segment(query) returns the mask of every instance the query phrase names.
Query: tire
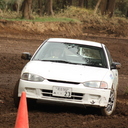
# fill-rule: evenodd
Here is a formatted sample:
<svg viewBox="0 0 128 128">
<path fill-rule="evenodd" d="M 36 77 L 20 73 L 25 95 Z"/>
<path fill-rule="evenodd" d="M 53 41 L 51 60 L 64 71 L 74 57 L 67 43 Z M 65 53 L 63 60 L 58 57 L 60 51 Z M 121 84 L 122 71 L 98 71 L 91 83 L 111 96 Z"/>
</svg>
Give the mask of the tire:
<svg viewBox="0 0 128 128">
<path fill-rule="evenodd" d="M 104 116 L 108 116 L 112 115 L 116 107 L 116 104 L 117 92 L 112 89 L 110 93 L 110 95 L 107 107 L 101 108 L 101 114 Z"/>
<path fill-rule="evenodd" d="M 32 109 L 36 106 L 37 102 L 36 101 L 38 100 L 34 99 L 27 98 L 27 101 L 28 109 Z"/>
<path fill-rule="evenodd" d="M 19 107 L 20 97 L 18 97 L 18 93 L 19 83 L 19 79 L 16 83 L 15 88 L 14 86 L 13 94 L 14 104 L 17 109 Z M 27 98 L 27 104 L 29 108 L 31 108 L 36 105 L 36 99 L 33 99 Z"/>
<path fill-rule="evenodd" d="M 13 91 L 13 98 L 15 107 L 18 108 L 20 99 L 20 97 L 18 97 L 18 93 L 19 83 L 19 79 L 16 83 L 16 84 Z"/>
</svg>

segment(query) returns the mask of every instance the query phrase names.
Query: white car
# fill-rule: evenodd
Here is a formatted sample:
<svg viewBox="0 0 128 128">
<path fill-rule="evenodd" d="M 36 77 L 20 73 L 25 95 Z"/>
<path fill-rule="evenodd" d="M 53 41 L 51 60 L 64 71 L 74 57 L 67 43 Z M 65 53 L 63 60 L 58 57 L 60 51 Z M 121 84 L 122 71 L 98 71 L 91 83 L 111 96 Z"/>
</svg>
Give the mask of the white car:
<svg viewBox="0 0 128 128">
<path fill-rule="evenodd" d="M 22 53 L 21 59 L 31 60 L 25 65 L 22 71 L 20 79 L 16 84 L 14 90 L 14 102 L 17 107 L 19 102 L 22 92 L 26 92 L 26 96 L 28 101 L 28 105 L 33 104 L 38 100 L 42 100 L 46 103 L 61 103 L 75 105 L 81 105 L 95 107 L 99 107 L 103 115 L 110 115 L 113 113 L 116 106 L 116 102 L 118 83 L 118 70 L 121 66 L 121 64 L 117 62 L 113 62 L 113 61 L 109 52 L 105 45 L 101 43 L 89 41 L 73 39 L 59 38 L 51 38 L 44 41 L 36 51 L 33 56 L 27 52 Z"/>
</svg>

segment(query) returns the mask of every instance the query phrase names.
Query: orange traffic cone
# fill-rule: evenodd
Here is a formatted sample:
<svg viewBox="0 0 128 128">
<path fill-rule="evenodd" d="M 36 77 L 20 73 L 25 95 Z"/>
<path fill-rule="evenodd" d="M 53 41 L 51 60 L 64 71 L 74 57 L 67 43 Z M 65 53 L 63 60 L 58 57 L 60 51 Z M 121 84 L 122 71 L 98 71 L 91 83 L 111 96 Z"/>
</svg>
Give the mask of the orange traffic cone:
<svg viewBox="0 0 128 128">
<path fill-rule="evenodd" d="M 23 92 L 22 93 L 20 100 L 18 111 L 15 125 L 15 128 L 29 128 L 28 121 L 28 114 L 27 105 L 26 94 L 27 93 Z"/>
</svg>

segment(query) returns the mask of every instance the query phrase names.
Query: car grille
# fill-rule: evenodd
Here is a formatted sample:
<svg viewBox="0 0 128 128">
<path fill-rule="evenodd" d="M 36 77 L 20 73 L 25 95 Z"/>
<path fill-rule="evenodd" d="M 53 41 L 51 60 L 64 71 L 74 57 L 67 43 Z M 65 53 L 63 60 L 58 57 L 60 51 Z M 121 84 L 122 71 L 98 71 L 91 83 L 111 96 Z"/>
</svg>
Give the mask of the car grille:
<svg viewBox="0 0 128 128">
<path fill-rule="evenodd" d="M 72 92 L 71 97 L 67 97 L 53 96 L 52 94 L 52 90 L 50 90 L 42 89 L 42 95 L 46 97 L 50 97 L 59 98 L 69 99 L 76 100 L 82 100 L 84 94 L 80 93 L 76 93 Z"/>
<path fill-rule="evenodd" d="M 46 79 L 50 82 L 57 82 L 62 83 L 75 84 L 81 84 L 78 82 L 74 82 L 64 81 L 58 80 Z"/>
</svg>

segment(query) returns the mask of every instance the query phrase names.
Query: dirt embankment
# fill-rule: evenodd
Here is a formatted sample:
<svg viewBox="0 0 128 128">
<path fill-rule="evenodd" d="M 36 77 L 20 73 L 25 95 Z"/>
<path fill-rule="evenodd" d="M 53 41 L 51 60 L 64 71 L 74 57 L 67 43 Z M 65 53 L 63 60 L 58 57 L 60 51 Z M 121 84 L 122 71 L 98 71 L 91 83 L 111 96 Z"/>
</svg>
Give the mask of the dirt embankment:
<svg viewBox="0 0 128 128">
<path fill-rule="evenodd" d="M 14 21 L 9 21 L 1 20 L 0 23 L 0 33 L 3 33 L 4 35 L 5 32 L 9 34 L 11 33 L 12 34 L 20 34 L 20 35 L 25 33 L 32 34 L 37 34 L 41 35 L 40 34 L 48 35 L 52 34 L 50 35 L 59 35 L 67 37 L 65 36 L 71 36 L 78 35 L 82 34 L 82 24 L 74 23 L 69 23 L 53 22 L 32 22 L 22 21 L 18 21 L 12 22 Z"/>
<path fill-rule="evenodd" d="M 128 29 L 128 25 L 125 21 L 119 20 L 115 21 L 117 22 L 116 24 L 111 22 L 104 21 L 102 25 L 99 21 L 82 21 L 81 23 L 69 22 L 71 23 L 63 22 L 40 22 L 18 21 L 14 21 L 0 20 L 0 33 L 2 33 L 2 35 L 5 33 L 9 35 L 10 35 L 10 33 L 15 35 L 16 34 L 24 35 L 26 33 L 30 34 L 47 35 L 51 35 L 56 36 L 54 35 L 68 37 L 72 37 L 80 35 L 84 35 L 83 34 L 87 36 L 91 35 L 94 36 L 100 36 L 122 38 L 128 38 Z"/>
</svg>

